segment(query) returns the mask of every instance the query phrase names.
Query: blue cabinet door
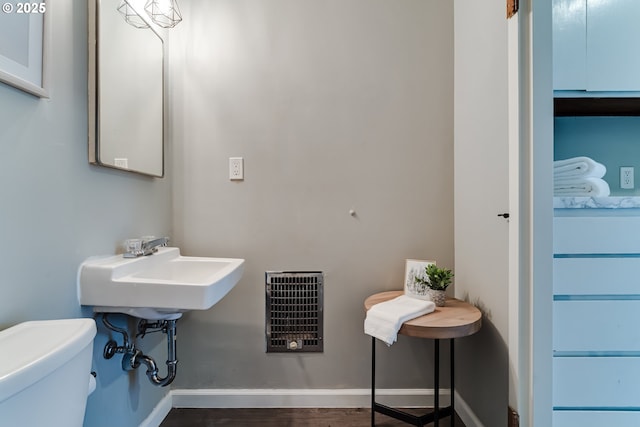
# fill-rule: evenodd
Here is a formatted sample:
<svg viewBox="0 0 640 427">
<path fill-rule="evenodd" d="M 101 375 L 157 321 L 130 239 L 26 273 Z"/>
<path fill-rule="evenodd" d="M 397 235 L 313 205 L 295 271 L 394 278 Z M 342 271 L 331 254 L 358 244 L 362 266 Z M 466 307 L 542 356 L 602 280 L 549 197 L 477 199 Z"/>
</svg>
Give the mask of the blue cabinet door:
<svg viewBox="0 0 640 427">
<path fill-rule="evenodd" d="M 553 0 L 553 65 L 554 91 L 619 92 L 640 92 L 640 0 Z"/>
<path fill-rule="evenodd" d="M 587 0 L 553 0 L 553 86 L 555 90 L 585 90 L 587 86 L 587 31 L 586 26 Z"/>
<path fill-rule="evenodd" d="M 640 91 L 640 0 L 587 0 L 587 24 L 586 28 L 587 48 L 587 82 L 586 91 Z"/>
</svg>

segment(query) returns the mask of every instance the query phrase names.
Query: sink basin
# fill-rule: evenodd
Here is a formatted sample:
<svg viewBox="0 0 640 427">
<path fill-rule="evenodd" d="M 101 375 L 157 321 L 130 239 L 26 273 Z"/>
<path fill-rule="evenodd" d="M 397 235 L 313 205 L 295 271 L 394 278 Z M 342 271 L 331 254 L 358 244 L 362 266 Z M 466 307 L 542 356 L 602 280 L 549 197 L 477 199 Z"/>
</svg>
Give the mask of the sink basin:
<svg viewBox="0 0 640 427">
<path fill-rule="evenodd" d="M 244 259 L 181 256 L 179 248 L 171 247 L 161 247 L 155 254 L 136 258 L 125 258 L 121 255 L 89 258 L 80 265 L 78 277 L 78 288 L 80 303 L 84 305 L 93 305 L 96 312 L 118 312 L 149 320 L 172 319 L 179 318 L 183 312 L 191 310 L 207 310 L 223 298 L 237 283 L 242 275 L 244 267 Z"/>
</svg>

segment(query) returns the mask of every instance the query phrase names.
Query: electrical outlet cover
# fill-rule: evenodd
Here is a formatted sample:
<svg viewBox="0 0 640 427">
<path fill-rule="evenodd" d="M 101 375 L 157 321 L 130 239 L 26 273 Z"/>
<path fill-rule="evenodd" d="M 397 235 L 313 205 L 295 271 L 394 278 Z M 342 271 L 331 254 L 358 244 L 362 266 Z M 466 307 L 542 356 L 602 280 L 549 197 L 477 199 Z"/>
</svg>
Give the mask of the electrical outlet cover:
<svg viewBox="0 0 640 427">
<path fill-rule="evenodd" d="M 241 157 L 229 157 L 229 180 L 244 180 L 244 175 L 243 158 Z"/>
<path fill-rule="evenodd" d="M 634 167 L 620 167 L 620 189 L 634 189 L 635 185 L 634 184 Z"/>
</svg>

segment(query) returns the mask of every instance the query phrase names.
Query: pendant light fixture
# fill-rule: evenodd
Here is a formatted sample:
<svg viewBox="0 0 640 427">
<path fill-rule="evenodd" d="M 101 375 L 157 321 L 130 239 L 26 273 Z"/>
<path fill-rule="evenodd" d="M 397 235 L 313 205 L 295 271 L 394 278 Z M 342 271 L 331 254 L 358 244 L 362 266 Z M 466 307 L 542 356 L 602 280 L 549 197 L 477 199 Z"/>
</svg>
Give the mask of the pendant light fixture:
<svg viewBox="0 0 640 427">
<path fill-rule="evenodd" d="M 172 28 L 182 21 L 182 16 L 176 0 L 148 0 L 144 6 L 144 10 L 154 24 L 164 28 Z M 126 22 L 136 28 L 142 29 L 149 28 L 147 21 L 140 16 L 134 7 L 130 4 L 132 0 L 121 0 L 117 9 L 124 18 Z"/>
<path fill-rule="evenodd" d="M 146 21 L 144 21 L 131 5 L 125 0 L 121 0 L 117 8 L 118 12 L 123 16 L 126 22 L 136 28 L 143 29 L 150 28 Z"/>
<path fill-rule="evenodd" d="M 182 21 L 182 17 L 176 0 L 148 0 L 145 6 L 145 10 L 154 23 L 164 28 L 172 28 Z"/>
</svg>

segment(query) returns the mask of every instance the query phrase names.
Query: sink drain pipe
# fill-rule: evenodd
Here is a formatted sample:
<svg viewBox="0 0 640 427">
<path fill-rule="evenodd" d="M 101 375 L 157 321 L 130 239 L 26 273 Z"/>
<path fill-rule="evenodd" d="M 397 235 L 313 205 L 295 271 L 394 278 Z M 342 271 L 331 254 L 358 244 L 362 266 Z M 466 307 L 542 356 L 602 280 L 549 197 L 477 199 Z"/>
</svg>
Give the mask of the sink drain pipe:
<svg viewBox="0 0 640 427">
<path fill-rule="evenodd" d="M 158 369 L 156 363 L 153 358 L 143 354 L 139 354 L 139 363 L 137 357 L 134 362 L 133 358 L 131 363 L 137 363 L 136 368 L 142 362 L 147 368 L 146 374 L 150 381 L 155 385 L 164 387 L 170 384 L 175 378 L 177 371 L 177 365 L 178 361 L 176 355 L 176 320 L 166 320 L 166 325 L 163 329 L 167 336 L 167 351 L 168 355 L 166 363 L 168 371 L 167 376 L 163 378 L 158 376 Z"/>
<path fill-rule="evenodd" d="M 177 365 L 176 326 L 177 319 L 157 321 L 151 323 L 143 319 L 139 320 L 138 329 L 139 332 L 137 336 L 143 336 L 149 331 L 154 332 L 163 331 L 167 336 L 167 375 L 164 377 L 160 377 L 157 365 L 154 359 L 135 347 L 129 340 L 127 332 L 122 328 L 117 327 L 108 320 L 108 313 L 103 313 L 102 318 L 103 323 L 108 329 L 123 335 L 124 344 L 120 347 L 115 340 L 110 340 L 105 346 L 103 353 L 104 359 L 110 359 L 117 353 L 123 353 L 122 366 L 123 370 L 130 371 L 137 369 L 143 363 L 147 369 L 146 374 L 152 384 L 163 387 L 171 384 L 175 378 L 177 371 Z"/>
</svg>

